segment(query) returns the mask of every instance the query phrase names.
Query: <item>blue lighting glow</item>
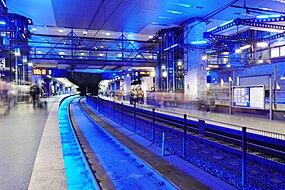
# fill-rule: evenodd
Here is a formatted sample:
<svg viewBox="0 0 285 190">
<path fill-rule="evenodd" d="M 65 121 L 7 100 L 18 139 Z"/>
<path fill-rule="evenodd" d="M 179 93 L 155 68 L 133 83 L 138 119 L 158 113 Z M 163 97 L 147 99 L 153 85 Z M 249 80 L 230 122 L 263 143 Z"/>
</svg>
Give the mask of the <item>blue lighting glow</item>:
<svg viewBox="0 0 285 190">
<path fill-rule="evenodd" d="M 166 51 L 175 47 L 179 45 L 177 44 L 175 44 L 171 46 L 164 49 L 164 51 Z"/>
<path fill-rule="evenodd" d="M 6 22 L 2 20 L 0 20 L 0 24 L 2 25 L 6 25 Z"/>
<path fill-rule="evenodd" d="M 190 44 L 196 44 L 194 45 L 201 44 L 206 44 L 208 42 L 204 41 L 192 41 L 194 42 L 190 42 Z"/>
<path fill-rule="evenodd" d="M 278 18 L 282 16 L 283 15 L 278 14 L 280 15 L 260 15 L 255 18 L 259 19 L 270 18 Z"/>
<path fill-rule="evenodd" d="M 229 20 L 231 21 L 228 21 L 220 25 L 220 26 L 224 26 L 232 22 L 233 22 L 233 20 Z"/>
<path fill-rule="evenodd" d="M 208 32 L 212 31 L 218 28 L 218 26 L 214 27 L 206 31 Z"/>
<path fill-rule="evenodd" d="M 170 10 L 165 11 L 170 13 L 177 14 L 181 14 L 179 15 L 184 14 L 183 12 L 171 10 Z"/>
<path fill-rule="evenodd" d="M 3 5 L 6 7 L 7 7 L 5 2 L 3 1 L 5 0 L 1 0 Z"/>
</svg>

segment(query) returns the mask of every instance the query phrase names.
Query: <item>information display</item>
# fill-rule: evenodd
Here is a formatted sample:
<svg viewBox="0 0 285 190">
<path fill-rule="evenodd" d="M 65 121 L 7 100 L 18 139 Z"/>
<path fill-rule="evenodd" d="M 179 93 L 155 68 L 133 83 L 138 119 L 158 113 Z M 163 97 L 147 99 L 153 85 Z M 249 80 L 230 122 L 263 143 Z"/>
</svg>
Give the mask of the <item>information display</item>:
<svg viewBox="0 0 285 190">
<path fill-rule="evenodd" d="M 254 108 L 259 108 L 264 109 L 265 107 L 265 90 L 264 86 L 247 86 L 243 87 L 235 86 L 237 87 L 233 87 L 233 106 L 241 107 Z"/>
</svg>

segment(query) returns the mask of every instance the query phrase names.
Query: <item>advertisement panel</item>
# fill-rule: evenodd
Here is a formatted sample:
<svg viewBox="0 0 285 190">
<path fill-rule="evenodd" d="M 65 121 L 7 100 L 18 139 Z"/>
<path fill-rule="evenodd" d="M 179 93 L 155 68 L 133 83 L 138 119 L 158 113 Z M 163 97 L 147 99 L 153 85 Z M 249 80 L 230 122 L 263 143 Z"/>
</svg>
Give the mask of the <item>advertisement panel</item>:
<svg viewBox="0 0 285 190">
<path fill-rule="evenodd" d="M 238 107 L 253 108 L 264 109 L 265 107 L 265 87 L 263 86 L 234 86 L 233 89 L 233 104 L 231 105 Z"/>
</svg>

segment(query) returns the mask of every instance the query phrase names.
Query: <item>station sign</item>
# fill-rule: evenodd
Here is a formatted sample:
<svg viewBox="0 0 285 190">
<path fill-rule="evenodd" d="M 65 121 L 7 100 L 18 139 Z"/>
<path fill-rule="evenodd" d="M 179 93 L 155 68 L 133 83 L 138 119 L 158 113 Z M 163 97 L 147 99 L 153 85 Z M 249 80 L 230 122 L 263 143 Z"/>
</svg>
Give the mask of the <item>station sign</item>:
<svg viewBox="0 0 285 190">
<path fill-rule="evenodd" d="M 52 73 L 50 69 L 35 68 L 33 70 L 33 75 L 51 75 Z"/>
</svg>

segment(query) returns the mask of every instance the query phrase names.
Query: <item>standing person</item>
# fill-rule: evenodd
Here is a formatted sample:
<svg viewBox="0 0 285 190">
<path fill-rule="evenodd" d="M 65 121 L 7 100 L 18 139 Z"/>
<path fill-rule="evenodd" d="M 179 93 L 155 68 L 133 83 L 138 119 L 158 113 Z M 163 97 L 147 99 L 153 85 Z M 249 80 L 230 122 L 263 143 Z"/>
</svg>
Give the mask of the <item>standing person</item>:
<svg viewBox="0 0 285 190">
<path fill-rule="evenodd" d="M 39 97 L 40 92 L 40 88 L 36 85 L 33 85 L 32 87 L 31 85 L 30 94 L 32 98 L 33 107 L 36 108 L 36 104 Z"/>
</svg>

